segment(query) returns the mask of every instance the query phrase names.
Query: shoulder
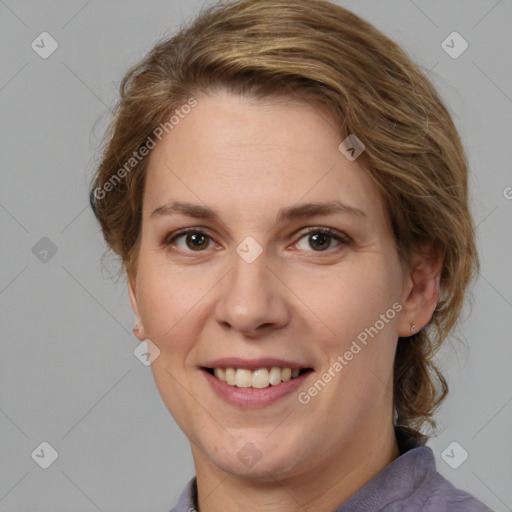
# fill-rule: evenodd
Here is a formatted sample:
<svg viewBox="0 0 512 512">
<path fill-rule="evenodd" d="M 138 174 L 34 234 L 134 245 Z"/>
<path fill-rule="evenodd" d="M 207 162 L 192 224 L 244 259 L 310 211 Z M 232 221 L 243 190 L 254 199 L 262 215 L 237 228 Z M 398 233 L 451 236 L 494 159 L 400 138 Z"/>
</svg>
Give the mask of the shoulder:
<svg viewBox="0 0 512 512">
<path fill-rule="evenodd" d="M 434 454 L 430 448 L 424 445 L 409 448 L 339 507 L 335 512 L 494 512 L 468 492 L 458 489 L 447 480 L 437 471 Z"/>
<path fill-rule="evenodd" d="M 436 472 L 420 491 L 411 496 L 409 504 L 405 504 L 404 510 L 409 510 L 409 508 L 423 512 L 494 512 L 476 498 L 467 492 L 457 488 L 440 474 Z"/>
<path fill-rule="evenodd" d="M 404 481 L 406 490 L 402 500 L 396 500 L 391 506 L 388 512 L 402 512 L 414 510 L 420 512 L 493 512 L 490 508 L 468 492 L 457 488 L 437 471 L 435 458 L 431 448 L 423 444 L 418 444 L 406 428 L 397 427 L 396 432 L 397 438 L 402 454 L 395 463 L 395 472 L 401 475 L 400 480 Z"/>
</svg>

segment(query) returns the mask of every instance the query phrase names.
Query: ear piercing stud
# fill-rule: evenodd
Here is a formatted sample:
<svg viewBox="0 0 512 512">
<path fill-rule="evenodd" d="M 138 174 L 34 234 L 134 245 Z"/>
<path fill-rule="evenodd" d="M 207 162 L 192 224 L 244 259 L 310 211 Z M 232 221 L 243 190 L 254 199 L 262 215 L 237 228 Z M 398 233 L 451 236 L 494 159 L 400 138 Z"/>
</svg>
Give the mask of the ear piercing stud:
<svg viewBox="0 0 512 512">
<path fill-rule="evenodd" d="M 416 329 L 416 322 L 414 321 L 411 326 L 411 334 L 415 334 L 414 333 Z"/>
<path fill-rule="evenodd" d="M 133 334 L 136 336 L 139 334 L 142 328 L 141 325 L 141 321 L 138 317 L 136 320 L 136 322 L 134 327 L 132 330 Z"/>
</svg>

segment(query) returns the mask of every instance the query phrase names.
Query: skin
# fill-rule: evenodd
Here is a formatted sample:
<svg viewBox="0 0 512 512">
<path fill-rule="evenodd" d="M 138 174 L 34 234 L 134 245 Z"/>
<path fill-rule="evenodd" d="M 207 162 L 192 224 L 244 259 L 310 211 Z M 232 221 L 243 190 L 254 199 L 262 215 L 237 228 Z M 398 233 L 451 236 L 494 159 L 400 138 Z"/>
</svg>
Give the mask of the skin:
<svg viewBox="0 0 512 512">
<path fill-rule="evenodd" d="M 428 247 L 412 256 L 413 273 L 406 268 L 398 257 L 387 213 L 377 189 L 357 159 L 351 163 L 337 148 L 341 140 L 328 113 L 306 103 L 280 99 L 257 100 L 220 91 L 197 97 L 199 103 L 150 153 L 143 204 L 142 230 L 136 271 L 129 279 L 130 303 L 139 320 L 139 340 L 149 339 L 161 352 L 150 367 L 165 405 L 189 439 L 196 470 L 200 512 L 251 510 L 266 511 L 332 511 L 399 456 L 393 425 L 392 391 L 393 362 L 398 336 L 410 336 L 413 321 L 419 330 L 427 324 L 437 304 L 439 289 L 439 262 Z M 265 408 L 253 409 L 232 406 L 216 395 L 199 368 L 214 358 L 233 356 L 248 358 L 271 357 L 290 359 L 315 369 L 298 391 L 307 390 L 350 346 L 357 335 L 376 322 L 396 302 L 403 308 L 306 406 L 298 401 L 296 392 Z M 340 213 L 296 219 L 276 224 L 279 209 L 307 202 L 326 203 L 337 199 L 364 212 L 364 216 Z M 153 211 L 172 201 L 186 201 L 216 209 L 221 220 L 199 219 L 181 214 L 152 215 Z M 235 252 L 238 245 L 250 235 L 264 250 L 254 262 L 248 263 Z M 209 236 L 199 240 L 199 250 L 186 234 L 165 247 L 161 244 L 179 229 L 193 226 Z M 306 227 L 329 227 L 349 240 L 340 242 L 333 238 L 316 242 Z M 252 467 L 245 466 L 236 453 L 250 441 L 262 456 Z"/>
</svg>

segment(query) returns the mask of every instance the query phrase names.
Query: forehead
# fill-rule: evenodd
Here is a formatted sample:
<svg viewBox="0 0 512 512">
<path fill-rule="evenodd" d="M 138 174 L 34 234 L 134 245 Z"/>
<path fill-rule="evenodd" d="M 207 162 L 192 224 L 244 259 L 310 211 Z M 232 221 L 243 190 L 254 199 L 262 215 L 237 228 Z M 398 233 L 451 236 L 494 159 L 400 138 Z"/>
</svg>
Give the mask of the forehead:
<svg viewBox="0 0 512 512">
<path fill-rule="evenodd" d="M 243 215 L 260 215 L 300 201 L 338 201 L 382 215 L 382 203 L 372 180 L 357 161 L 350 161 L 337 149 L 343 138 L 338 133 L 335 121 L 327 112 L 307 103 L 290 99 L 274 98 L 263 101 L 222 93 L 197 97 L 197 105 L 185 115 L 151 152 L 147 171 L 144 201 L 144 216 L 165 203 L 178 200 L 213 205 L 221 209 L 229 207 L 231 212 Z"/>
</svg>

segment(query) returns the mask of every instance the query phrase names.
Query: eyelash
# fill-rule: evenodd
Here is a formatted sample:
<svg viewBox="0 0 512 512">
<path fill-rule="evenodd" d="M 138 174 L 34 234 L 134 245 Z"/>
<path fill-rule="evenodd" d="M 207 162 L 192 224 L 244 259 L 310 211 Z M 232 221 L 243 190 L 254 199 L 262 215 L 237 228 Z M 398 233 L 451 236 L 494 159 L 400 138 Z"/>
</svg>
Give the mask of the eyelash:
<svg viewBox="0 0 512 512">
<path fill-rule="evenodd" d="M 350 245 L 351 240 L 348 236 L 337 231 L 331 228 L 323 227 L 310 227 L 300 236 L 299 241 L 306 236 L 312 234 L 323 234 L 328 235 L 339 242 L 340 242 L 340 245 Z M 208 234 L 201 230 L 201 228 L 192 227 L 182 229 L 166 237 L 163 241 L 161 245 L 163 248 L 167 248 L 173 244 L 177 239 L 188 234 L 196 234 L 203 235 L 213 241 L 213 240 Z M 181 253 L 199 253 L 207 251 L 205 250 L 197 251 L 176 249 Z M 331 252 L 340 246 L 336 246 L 335 248 L 322 251 L 316 251 L 312 250 L 305 252 L 326 253 Z"/>
</svg>

